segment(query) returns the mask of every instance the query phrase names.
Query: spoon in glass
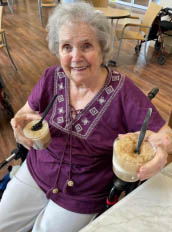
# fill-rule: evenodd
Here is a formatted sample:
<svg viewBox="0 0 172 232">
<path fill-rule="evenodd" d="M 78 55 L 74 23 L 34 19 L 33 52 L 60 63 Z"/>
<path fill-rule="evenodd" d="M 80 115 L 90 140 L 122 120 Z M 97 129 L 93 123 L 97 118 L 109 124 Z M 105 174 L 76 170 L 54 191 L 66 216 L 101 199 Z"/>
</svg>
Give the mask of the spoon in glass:
<svg viewBox="0 0 172 232">
<path fill-rule="evenodd" d="M 52 99 L 51 101 L 46 108 L 44 112 L 40 121 L 34 125 L 32 126 L 31 130 L 36 131 L 42 128 L 42 123 L 44 119 L 48 113 L 52 106 L 57 96 L 57 93 Z"/>
<path fill-rule="evenodd" d="M 152 112 L 152 108 L 149 108 L 146 114 L 146 116 L 143 123 L 139 134 L 138 139 L 136 146 L 135 153 L 140 154 L 140 148 L 145 136 L 148 125 Z"/>
</svg>

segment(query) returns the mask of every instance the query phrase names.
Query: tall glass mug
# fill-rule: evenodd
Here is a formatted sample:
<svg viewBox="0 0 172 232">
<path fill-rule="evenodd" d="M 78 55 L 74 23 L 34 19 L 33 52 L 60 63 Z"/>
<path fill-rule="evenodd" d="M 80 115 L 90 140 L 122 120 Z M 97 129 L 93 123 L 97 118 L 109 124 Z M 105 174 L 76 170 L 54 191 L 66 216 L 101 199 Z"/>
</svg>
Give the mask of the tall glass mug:
<svg viewBox="0 0 172 232">
<path fill-rule="evenodd" d="M 30 122 L 24 127 L 23 132 L 25 136 L 33 141 L 33 148 L 37 150 L 41 150 L 46 148 L 49 144 L 51 140 L 51 138 L 48 124 L 44 119 L 42 123 L 42 128 L 39 128 L 41 129 L 35 131 L 31 129 L 33 125 L 34 125 L 40 121 L 38 120 L 34 120 Z"/>
<path fill-rule="evenodd" d="M 138 180 L 139 179 L 137 175 L 138 171 L 141 166 L 149 161 L 155 156 L 155 151 L 156 153 L 155 147 L 149 142 L 145 140 L 143 142 L 140 149 L 140 154 L 138 154 L 134 152 L 138 138 L 138 134 L 129 133 L 129 134 L 119 137 L 121 138 L 116 139 L 113 145 L 113 170 L 116 176 L 122 180 L 128 182 L 134 182 Z"/>
</svg>

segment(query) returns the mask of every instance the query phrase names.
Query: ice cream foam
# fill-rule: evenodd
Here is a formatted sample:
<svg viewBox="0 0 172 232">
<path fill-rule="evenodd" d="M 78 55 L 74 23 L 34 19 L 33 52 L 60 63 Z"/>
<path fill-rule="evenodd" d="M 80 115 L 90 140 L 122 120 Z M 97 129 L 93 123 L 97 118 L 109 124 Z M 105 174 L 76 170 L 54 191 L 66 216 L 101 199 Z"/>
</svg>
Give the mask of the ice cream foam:
<svg viewBox="0 0 172 232">
<path fill-rule="evenodd" d="M 113 170 L 116 176 L 117 176 L 121 179 L 127 182 L 134 182 L 138 180 L 137 174 L 135 171 L 134 173 L 127 171 L 119 165 L 117 161 L 116 162 L 114 157 L 113 159 Z"/>
<path fill-rule="evenodd" d="M 24 127 L 23 132 L 25 136 L 33 141 L 33 148 L 37 150 L 40 150 L 46 148 L 49 144 L 51 140 L 51 136 L 50 135 L 48 123 L 44 120 L 43 120 L 42 124 L 42 128 L 41 128 L 38 130 L 32 130 L 32 126 L 39 122 L 39 120 L 34 120 L 30 122 Z"/>
</svg>

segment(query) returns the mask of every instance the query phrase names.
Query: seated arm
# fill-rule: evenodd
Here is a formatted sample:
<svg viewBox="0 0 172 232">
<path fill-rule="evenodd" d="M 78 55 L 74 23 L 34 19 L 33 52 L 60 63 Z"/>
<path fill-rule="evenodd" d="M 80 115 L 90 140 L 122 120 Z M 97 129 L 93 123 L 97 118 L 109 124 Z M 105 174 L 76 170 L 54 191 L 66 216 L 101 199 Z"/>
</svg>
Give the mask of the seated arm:
<svg viewBox="0 0 172 232">
<path fill-rule="evenodd" d="M 149 28 L 149 31 L 151 27 L 142 25 L 140 24 L 128 23 L 126 24 L 125 24 L 122 30 L 120 35 L 120 39 L 122 39 L 124 34 L 125 29 L 128 27 L 138 27 L 140 32 L 141 28 Z"/>
<path fill-rule="evenodd" d="M 130 15 L 130 16 L 123 18 L 121 18 L 117 19 L 116 27 L 117 27 L 119 20 L 124 19 L 129 19 L 127 18 L 132 19 L 138 19 L 140 22 L 141 24 L 141 20 L 140 17 L 136 16 L 134 16 Z"/>
<path fill-rule="evenodd" d="M 132 23 L 128 23 L 124 25 L 124 28 L 131 26 L 129 27 L 140 27 L 140 29 L 143 28 L 152 28 L 149 26 L 145 26 L 141 24 Z"/>
</svg>

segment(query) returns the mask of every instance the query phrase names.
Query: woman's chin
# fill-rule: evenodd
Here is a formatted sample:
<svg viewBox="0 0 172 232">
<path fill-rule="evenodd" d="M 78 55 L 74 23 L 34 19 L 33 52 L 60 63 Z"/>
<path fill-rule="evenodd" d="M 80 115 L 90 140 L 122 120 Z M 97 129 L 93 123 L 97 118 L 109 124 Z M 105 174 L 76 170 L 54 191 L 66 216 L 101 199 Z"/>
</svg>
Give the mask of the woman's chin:
<svg viewBox="0 0 172 232">
<path fill-rule="evenodd" d="M 71 79 L 76 80 L 87 80 L 89 78 L 90 74 L 88 71 L 89 70 L 84 70 L 86 71 L 73 71 L 70 73 Z"/>
<path fill-rule="evenodd" d="M 76 83 L 80 83 L 85 82 L 89 79 L 88 78 L 87 76 L 79 75 L 72 75 L 70 79 L 74 82 Z"/>
</svg>

